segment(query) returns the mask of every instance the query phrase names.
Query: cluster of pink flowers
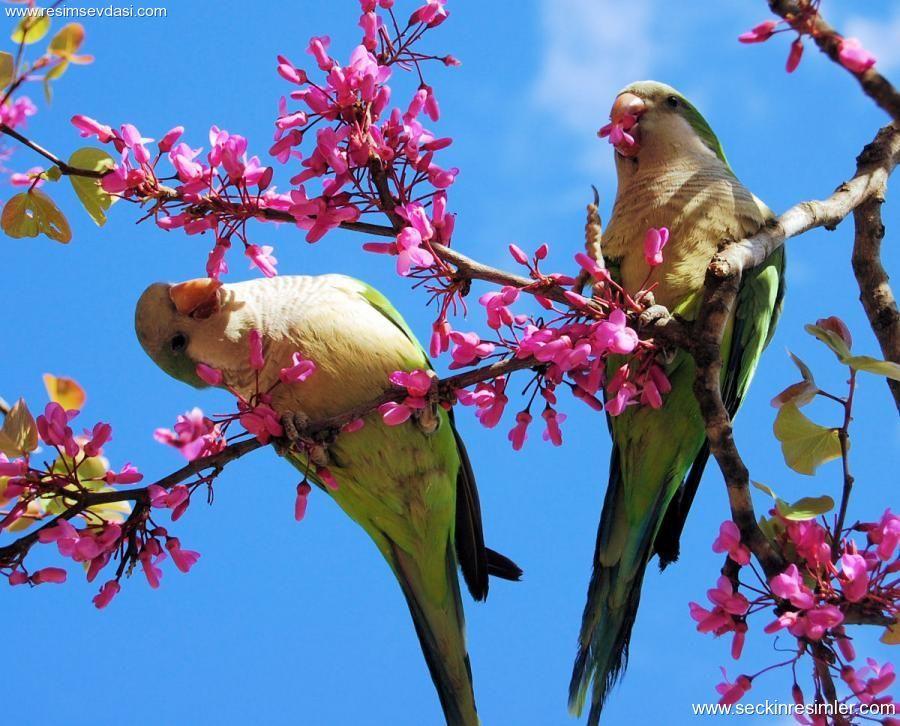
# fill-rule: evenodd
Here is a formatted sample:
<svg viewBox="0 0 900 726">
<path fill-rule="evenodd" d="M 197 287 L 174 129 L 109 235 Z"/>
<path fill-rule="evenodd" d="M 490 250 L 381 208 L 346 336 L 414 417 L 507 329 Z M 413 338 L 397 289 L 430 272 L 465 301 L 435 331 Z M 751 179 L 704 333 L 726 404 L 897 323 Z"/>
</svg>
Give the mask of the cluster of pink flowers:
<svg viewBox="0 0 900 726">
<path fill-rule="evenodd" d="M 523 447 L 532 418 L 530 408 L 538 393 L 545 401 L 541 416 L 545 424 L 543 439 L 559 446 L 562 442 L 561 424 L 566 418 L 556 410 L 558 387 L 563 386 L 590 407 L 617 417 L 634 404 L 660 408 L 671 386 L 662 367 L 656 361 L 658 350 L 651 340 L 641 340 L 631 322 L 646 304 L 643 299 L 652 286 L 631 297 L 597 262 L 580 252 L 574 259 L 592 278 L 592 297 L 564 290 L 562 306 L 542 293 L 551 288 L 559 290 L 572 285 L 575 279 L 558 273 L 544 274 L 539 267 L 550 251 L 542 244 L 531 258 L 516 245 L 509 246 L 512 258 L 527 269 L 534 285 L 524 288 L 507 286 L 482 296 L 479 301 L 484 308 L 488 327 L 497 333 L 497 340 L 485 340 L 476 334 L 450 330 L 449 324 L 441 320 L 442 334 L 447 336 L 452 360 L 451 369 L 471 365 L 494 357 L 533 358 L 541 366 L 529 387 L 532 391 L 528 406 L 518 414 L 508 437 L 515 450 Z M 485 427 L 496 426 L 508 401 L 505 377 L 491 383 L 480 384 L 472 391 L 457 391 L 459 403 L 476 406 L 476 414 Z M 668 229 L 649 229 L 645 241 L 645 256 L 651 270 L 662 262 L 662 251 L 668 239 Z M 519 300 L 521 291 L 530 292 L 544 310 L 549 311 L 549 319 L 513 312 L 512 306 Z M 625 356 L 610 376 L 606 374 L 610 356 Z M 599 396 L 602 390 L 605 402 Z"/>
<path fill-rule="evenodd" d="M 785 570 L 766 581 L 760 578 L 750 564 L 749 551 L 741 542 L 737 527 L 730 521 L 723 523 L 713 546 L 715 552 L 727 553 L 728 563 L 716 586 L 707 593 L 711 608 L 691 601 L 690 612 L 699 632 L 720 635 L 733 632 L 731 652 L 734 659 L 740 658 L 748 627 L 747 616 L 773 608 L 776 617 L 762 629 L 769 634 L 786 631 L 796 639 L 795 655 L 786 662 L 767 667 L 754 675 L 743 674 L 733 683 L 726 681 L 717 687 L 723 703 L 734 703 L 744 696 L 757 676 L 772 669 L 789 665 L 795 673 L 797 664 L 806 654 L 821 660 L 824 649 L 826 665 L 849 686 L 851 692 L 845 700 L 856 700 L 864 704 L 893 702 L 884 692 L 894 678 L 891 664 L 879 666 L 870 660 L 866 666 L 856 670 L 850 663 L 856 659 L 855 649 L 845 627 L 848 613 L 884 616 L 889 620 L 896 619 L 900 610 L 900 587 L 895 576 L 900 568 L 900 518 L 887 509 L 878 522 L 857 525 L 852 529 L 866 533 L 866 545 L 861 547 L 849 537 L 852 530 L 845 530 L 836 555 L 832 550 L 832 533 L 813 519 L 787 518 L 773 508 L 766 528 L 775 535 L 775 543 L 781 553 L 790 553 L 792 558 Z M 752 572 L 757 582 L 753 584 L 741 580 L 741 573 Z M 802 704 L 802 693 L 795 681 L 795 700 Z"/>
<path fill-rule="evenodd" d="M 98 504 L 73 517 L 60 514 L 63 493 L 69 501 L 78 492 L 88 494 L 116 491 L 111 487 L 137 484 L 144 478 L 135 466 L 126 463 L 118 472 L 108 468 L 102 451 L 112 437 L 112 426 L 101 421 L 79 435 L 74 432 L 71 423 L 80 412 L 66 409 L 52 401 L 33 423 L 41 442 L 56 452 L 56 459 L 47 467 L 36 466 L 31 452 L 11 460 L 0 453 L 0 504 L 6 507 L 0 525 L 0 531 L 40 525 L 36 531 L 36 543 L 55 546 L 61 556 L 83 565 L 88 583 L 92 582 L 116 558 L 119 562 L 114 577 L 103 584 L 93 603 L 99 608 L 106 607 L 121 588 L 119 582 L 131 563 L 140 563 L 152 587 L 158 586 L 161 572 L 156 565 L 167 556 L 158 543 L 161 536 L 166 538 L 165 546 L 177 568 L 186 573 L 199 557 L 197 553 L 182 549 L 177 538 L 170 537 L 147 516 L 122 518 L 123 508 Z M 66 570 L 59 567 L 45 567 L 29 574 L 25 564 L 29 548 L 0 559 L 0 573 L 6 576 L 10 585 L 62 583 L 68 578 Z M 170 500 L 174 520 L 180 515 L 176 508 L 189 498 L 184 484 L 168 490 L 152 484 L 147 490 L 152 506 L 162 506 L 160 500 Z"/>
<path fill-rule="evenodd" d="M 798 34 L 792 43 L 786 63 L 786 72 L 791 73 L 797 69 L 802 58 L 804 47 L 802 38 L 804 34 L 812 35 L 818 13 L 817 3 L 807 4 L 806 10 L 790 20 L 770 20 L 764 21 L 738 37 L 740 43 L 751 44 L 764 42 L 777 33 L 793 31 Z M 865 49 L 857 38 L 847 38 L 838 36 L 838 60 L 846 68 L 856 74 L 862 74 L 874 66 L 876 62 L 875 56 Z"/>
</svg>

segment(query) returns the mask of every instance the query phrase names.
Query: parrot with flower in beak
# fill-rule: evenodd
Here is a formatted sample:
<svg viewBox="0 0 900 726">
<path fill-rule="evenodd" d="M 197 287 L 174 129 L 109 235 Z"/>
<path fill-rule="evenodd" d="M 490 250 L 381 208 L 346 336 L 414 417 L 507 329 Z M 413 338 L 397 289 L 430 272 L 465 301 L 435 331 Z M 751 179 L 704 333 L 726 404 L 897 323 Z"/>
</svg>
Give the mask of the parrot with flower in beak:
<svg viewBox="0 0 900 726">
<path fill-rule="evenodd" d="M 208 384 L 213 370 L 219 383 L 248 400 L 258 391 L 269 391 L 271 408 L 283 418 L 285 430 L 301 417 L 311 422 L 340 414 L 374 400 L 391 386 L 388 378 L 396 371 L 429 370 L 428 358 L 402 317 L 384 296 L 366 284 L 342 275 L 266 277 L 232 285 L 206 278 L 177 284 L 156 283 L 147 288 L 137 304 L 135 322 L 138 339 L 152 360 L 169 375 L 198 388 Z M 402 587 L 448 726 L 476 726 L 478 722 L 464 631 L 464 617 L 457 572 L 458 565 L 475 600 L 487 597 L 489 575 L 517 581 L 522 573 L 513 562 L 484 546 L 480 507 L 474 476 L 462 441 L 454 425 L 452 412 L 434 403 L 400 425 L 388 426 L 376 410 L 365 417 L 359 430 L 335 432 L 332 440 L 314 449 L 282 448 L 287 459 L 321 488 L 373 539 Z M 306 381 L 286 383 L 281 374 L 295 362 L 297 353 L 316 367 Z M 253 338 L 257 353 L 248 358 Z M 321 473 L 323 465 L 331 473 L 326 480 Z"/>
<path fill-rule="evenodd" d="M 660 82 L 646 81 L 630 84 L 615 97 L 609 124 L 599 131 L 615 148 L 617 192 L 610 221 L 602 237 L 602 254 L 611 275 L 631 294 L 652 286 L 655 302 L 690 321 L 697 316 L 707 266 L 723 241 L 742 239 L 759 231 L 774 215 L 770 209 L 741 184 L 727 162 L 721 144 L 700 112 L 677 90 Z M 590 693 L 589 724 L 597 724 L 608 692 L 624 668 L 646 567 L 655 553 L 661 569 L 678 558 L 680 536 L 710 452 L 699 407 L 692 393 L 696 367 L 689 353 L 679 350 L 664 369 L 671 388 L 659 407 L 629 406 L 608 421 L 613 441 L 608 484 L 599 525 L 593 567 L 569 691 L 569 709 L 579 716 Z M 762 353 L 772 337 L 784 296 L 784 253 L 781 247 L 760 266 L 745 274 L 722 345 L 723 367 L 721 384 L 724 403 L 733 417 L 743 400 Z M 618 361 L 607 372 L 611 379 Z"/>
</svg>

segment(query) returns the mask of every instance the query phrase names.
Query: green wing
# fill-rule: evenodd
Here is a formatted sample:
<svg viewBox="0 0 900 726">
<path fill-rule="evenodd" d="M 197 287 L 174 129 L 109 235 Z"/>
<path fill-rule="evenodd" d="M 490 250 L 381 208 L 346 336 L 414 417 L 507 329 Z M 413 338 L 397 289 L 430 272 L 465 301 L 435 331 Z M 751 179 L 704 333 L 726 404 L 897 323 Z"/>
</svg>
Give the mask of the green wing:
<svg viewBox="0 0 900 726">
<path fill-rule="evenodd" d="M 728 358 L 723 368 L 722 385 L 723 401 L 730 417 L 734 418 L 748 389 L 763 351 L 771 340 L 781 313 L 785 291 L 785 257 L 783 247 L 772 253 L 762 266 L 750 271 L 743 281 L 736 302 L 735 313 L 730 335 L 722 344 L 727 346 Z M 668 508 L 653 549 L 658 555 L 662 569 L 678 558 L 680 537 L 710 454 L 709 443 L 705 442 L 685 480 Z"/>
<path fill-rule="evenodd" d="M 521 569 L 505 556 L 485 546 L 480 502 L 475 478 L 466 449 L 456 427 L 453 411 L 449 410 L 448 415 L 460 460 L 456 492 L 455 548 L 460 568 L 472 597 L 476 600 L 484 600 L 487 596 L 489 585 L 489 575 L 515 581 L 521 578 Z M 364 282 L 360 282 L 364 289 L 360 294 L 371 305 L 400 330 L 416 347 L 421 353 L 422 359 L 420 364 L 432 368 L 426 353 L 403 317 L 383 294 Z"/>
</svg>

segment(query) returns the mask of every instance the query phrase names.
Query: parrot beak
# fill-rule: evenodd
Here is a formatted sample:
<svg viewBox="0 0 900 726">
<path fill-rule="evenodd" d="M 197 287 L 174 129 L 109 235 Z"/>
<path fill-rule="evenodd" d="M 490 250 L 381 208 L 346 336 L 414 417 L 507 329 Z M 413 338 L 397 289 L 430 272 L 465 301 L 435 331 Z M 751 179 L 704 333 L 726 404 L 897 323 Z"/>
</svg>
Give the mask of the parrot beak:
<svg viewBox="0 0 900 726">
<path fill-rule="evenodd" d="M 210 278 L 198 278 L 169 286 L 169 296 L 178 313 L 200 319 L 205 319 L 219 311 L 220 307 L 219 291 L 222 285 L 220 281 Z"/>
<path fill-rule="evenodd" d="M 611 122 L 602 128 L 597 134 L 602 137 L 609 137 L 609 141 L 620 155 L 627 157 L 635 157 L 640 149 L 640 132 L 638 126 L 638 122 L 641 116 L 646 110 L 646 104 L 641 98 L 634 94 L 627 92 L 621 94 L 616 98 L 610 113 Z"/>
</svg>

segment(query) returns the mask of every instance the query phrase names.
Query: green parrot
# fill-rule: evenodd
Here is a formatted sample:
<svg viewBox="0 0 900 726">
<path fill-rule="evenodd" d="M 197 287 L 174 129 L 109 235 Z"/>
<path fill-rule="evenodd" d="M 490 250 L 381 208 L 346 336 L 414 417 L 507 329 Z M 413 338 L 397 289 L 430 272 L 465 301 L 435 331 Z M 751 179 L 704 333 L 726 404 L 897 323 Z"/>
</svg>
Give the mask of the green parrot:
<svg viewBox="0 0 900 726">
<path fill-rule="evenodd" d="M 758 231 L 774 213 L 741 184 L 728 164 L 719 141 L 699 111 L 677 90 L 660 82 L 646 81 L 632 84 L 617 94 L 610 120 L 628 135 L 613 135 L 618 186 L 611 218 L 602 238 L 603 257 L 612 275 L 633 295 L 644 283 L 655 284 L 655 302 L 688 319 L 696 318 L 706 269 L 722 240 L 739 240 Z M 710 452 L 700 411 L 693 395 L 694 361 L 685 351 L 679 351 L 665 368 L 672 387 L 659 410 L 637 405 L 608 420 L 613 442 L 608 483 L 597 538 L 593 566 L 569 691 L 569 710 L 580 716 L 590 689 L 589 724 L 597 724 L 608 692 L 627 662 L 628 646 L 646 567 L 656 553 L 661 569 L 678 558 L 680 535 Z M 784 296 L 784 254 L 781 248 L 744 277 L 722 347 L 724 364 L 721 384 L 725 405 L 733 417 L 744 397 L 762 353 L 773 334 Z M 643 241 L 648 228 L 668 227 L 671 236 L 661 264 L 651 269 L 644 257 Z M 621 361 L 610 362 L 610 374 Z"/>
<path fill-rule="evenodd" d="M 137 304 L 135 323 L 140 344 L 159 367 L 177 379 L 199 388 L 205 385 L 194 370 L 200 361 L 222 371 L 225 383 L 246 398 L 256 391 L 256 372 L 249 364 L 248 331 L 258 330 L 262 337 L 266 365 L 259 373 L 259 390 L 265 391 L 279 380 L 279 370 L 290 365 L 295 351 L 316 364 L 315 374 L 301 384 L 278 384 L 272 391 L 272 407 L 280 415 L 307 417 L 313 421 L 336 415 L 374 399 L 389 387 L 388 377 L 395 370 L 428 369 L 429 359 L 398 312 L 378 290 L 352 278 L 334 274 L 318 276 L 282 276 L 227 285 L 205 278 L 172 285 L 159 282 L 148 287 Z M 401 585 L 449 726 L 474 726 L 478 721 L 464 632 L 464 616 L 456 570 L 459 565 L 473 598 L 483 601 L 488 591 L 488 574 L 518 581 L 522 571 L 509 560 L 484 546 L 480 507 L 474 476 L 451 412 L 434 405 L 402 425 L 386 426 L 377 411 L 367 415 L 362 430 L 338 434 L 327 448 L 309 455 L 325 462 L 339 486 L 331 490 L 311 476 L 374 541 Z M 286 448 L 283 455 L 302 473 L 311 469 L 307 456 Z"/>
</svg>

